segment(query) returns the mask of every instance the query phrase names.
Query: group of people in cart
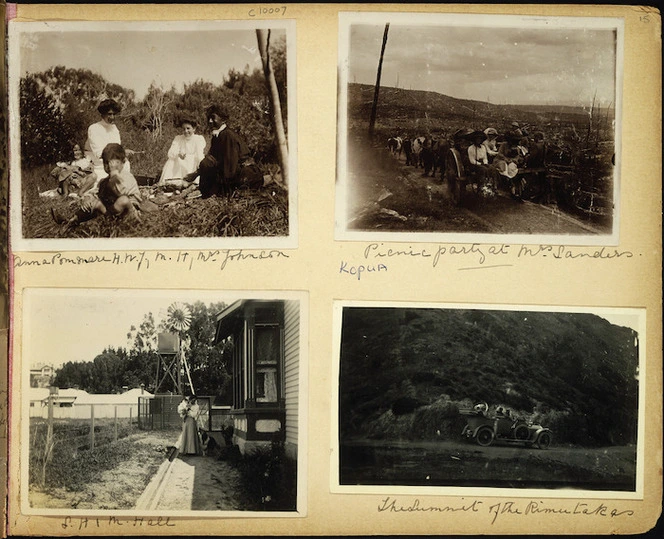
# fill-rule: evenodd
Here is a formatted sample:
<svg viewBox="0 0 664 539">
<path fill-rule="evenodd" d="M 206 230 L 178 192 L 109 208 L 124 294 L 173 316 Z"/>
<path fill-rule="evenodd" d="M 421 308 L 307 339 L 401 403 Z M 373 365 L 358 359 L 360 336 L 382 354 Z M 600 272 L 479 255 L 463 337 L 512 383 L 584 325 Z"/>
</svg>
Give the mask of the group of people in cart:
<svg viewBox="0 0 664 539">
<path fill-rule="evenodd" d="M 499 188 L 506 188 L 515 200 L 523 202 L 523 194 L 526 183 L 525 172 L 544 173 L 545 151 L 544 133 L 535 131 L 531 140 L 526 127 L 521 127 L 517 122 L 513 122 L 509 130 L 501 136 L 493 126 L 482 130 L 461 129 L 453 134 L 453 145 L 458 150 L 465 162 L 466 175 L 478 185 L 478 192 L 485 197 L 493 196 Z"/>
</svg>

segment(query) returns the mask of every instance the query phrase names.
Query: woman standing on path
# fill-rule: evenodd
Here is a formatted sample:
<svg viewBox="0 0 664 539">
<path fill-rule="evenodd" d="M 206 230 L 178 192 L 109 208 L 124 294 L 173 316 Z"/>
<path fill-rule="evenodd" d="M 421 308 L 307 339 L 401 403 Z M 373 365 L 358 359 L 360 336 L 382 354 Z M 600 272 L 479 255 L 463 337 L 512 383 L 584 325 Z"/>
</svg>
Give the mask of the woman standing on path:
<svg viewBox="0 0 664 539">
<path fill-rule="evenodd" d="M 183 428 L 178 447 L 179 453 L 185 455 L 202 455 L 202 451 L 198 433 L 198 424 L 197 422 L 200 409 L 196 401 L 195 395 L 188 398 L 185 397 L 178 407 L 178 413 L 184 419 Z"/>
</svg>

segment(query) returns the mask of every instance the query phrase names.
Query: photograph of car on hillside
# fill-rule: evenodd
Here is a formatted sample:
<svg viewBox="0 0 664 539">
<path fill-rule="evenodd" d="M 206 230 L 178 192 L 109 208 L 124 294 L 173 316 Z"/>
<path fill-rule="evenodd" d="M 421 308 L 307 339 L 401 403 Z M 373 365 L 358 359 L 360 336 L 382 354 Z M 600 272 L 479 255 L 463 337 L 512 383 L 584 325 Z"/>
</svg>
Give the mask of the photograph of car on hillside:
<svg viewBox="0 0 664 539">
<path fill-rule="evenodd" d="M 399 13 L 341 13 L 340 18 L 336 225 L 338 239 L 376 239 L 412 241 L 495 241 L 498 235 L 516 241 L 616 244 L 618 231 L 622 57 L 622 21 L 610 19 Z"/>
<path fill-rule="evenodd" d="M 295 26 L 292 21 L 80 22 L 11 22 L 9 26 L 9 70 L 10 110 L 12 171 L 11 200 L 14 250 L 94 249 L 202 246 L 295 246 L 297 219 L 292 207 L 297 199 L 296 132 L 295 105 Z"/>
<path fill-rule="evenodd" d="M 451 487 L 478 487 L 542 493 L 555 492 L 555 496 L 578 496 L 580 490 L 638 496 L 642 486 L 642 430 L 643 396 L 638 378 L 643 371 L 643 349 L 639 344 L 645 328 L 644 312 L 632 309 L 612 309 L 477 307 L 430 305 L 398 305 L 351 302 L 337 305 L 339 369 L 338 374 L 337 453 L 333 458 L 333 484 L 343 491 L 388 493 Z"/>
</svg>

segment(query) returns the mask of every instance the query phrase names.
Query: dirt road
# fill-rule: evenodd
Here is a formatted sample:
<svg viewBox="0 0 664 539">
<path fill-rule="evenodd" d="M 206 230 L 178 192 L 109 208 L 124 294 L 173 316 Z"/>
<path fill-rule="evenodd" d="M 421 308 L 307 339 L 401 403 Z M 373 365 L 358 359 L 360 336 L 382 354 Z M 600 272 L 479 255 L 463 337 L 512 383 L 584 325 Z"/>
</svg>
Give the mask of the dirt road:
<svg viewBox="0 0 664 539">
<path fill-rule="evenodd" d="M 454 205 L 447 183 L 442 180 L 438 171 L 435 177 L 423 176 L 423 169 L 405 165 L 405 158 L 393 156 L 385 149 L 358 144 L 349 144 L 349 155 L 347 204 L 348 230 L 383 230 L 427 232 L 508 234 L 567 235 L 589 235 L 601 233 L 598 229 L 560 211 L 556 205 L 544 205 L 513 200 L 505 192 L 492 199 L 484 201 L 471 196 L 463 208 Z"/>
<path fill-rule="evenodd" d="M 598 448 L 587 448 L 568 446 L 553 446 L 546 450 L 514 446 L 496 445 L 481 447 L 471 442 L 436 441 L 399 441 L 357 440 L 343 444 L 341 452 L 341 484 L 352 484 L 458 486 L 485 486 L 527 488 L 582 488 L 592 490 L 635 490 L 636 452 L 634 445 Z"/>
</svg>

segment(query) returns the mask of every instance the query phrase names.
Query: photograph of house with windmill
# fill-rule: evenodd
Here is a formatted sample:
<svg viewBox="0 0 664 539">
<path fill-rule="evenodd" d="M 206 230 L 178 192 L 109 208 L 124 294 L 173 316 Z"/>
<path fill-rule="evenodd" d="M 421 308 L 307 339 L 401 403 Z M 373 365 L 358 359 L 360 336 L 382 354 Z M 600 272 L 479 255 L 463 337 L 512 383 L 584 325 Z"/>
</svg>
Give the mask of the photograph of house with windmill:
<svg viewBox="0 0 664 539">
<path fill-rule="evenodd" d="M 579 243 L 617 243 L 619 193 L 622 55 L 622 20 L 612 19 L 538 17 L 416 13 L 341 13 L 339 20 L 339 75 L 337 180 L 337 238 L 346 239 L 377 238 L 428 241 L 458 237 L 465 241 L 495 240 L 497 235 L 509 235 L 512 241 L 527 241 Z"/>
<path fill-rule="evenodd" d="M 21 435 L 26 454 L 21 461 L 22 501 L 26 514 L 70 514 L 72 510 L 184 514 L 195 512 L 248 512 L 301 514 L 305 509 L 303 448 L 306 442 L 301 406 L 306 402 L 306 366 L 302 359 L 302 320 L 307 298 L 301 294 L 272 295 L 245 293 L 158 291 L 29 289 L 24 296 L 24 326 L 21 357 L 23 377 L 21 407 L 24 420 Z M 38 386 L 36 373 L 50 372 L 48 380 L 40 373 Z"/>
</svg>

